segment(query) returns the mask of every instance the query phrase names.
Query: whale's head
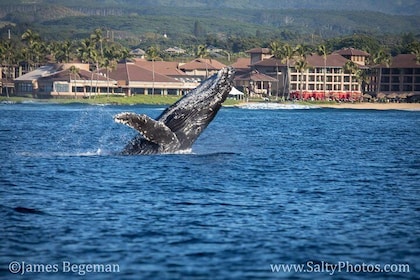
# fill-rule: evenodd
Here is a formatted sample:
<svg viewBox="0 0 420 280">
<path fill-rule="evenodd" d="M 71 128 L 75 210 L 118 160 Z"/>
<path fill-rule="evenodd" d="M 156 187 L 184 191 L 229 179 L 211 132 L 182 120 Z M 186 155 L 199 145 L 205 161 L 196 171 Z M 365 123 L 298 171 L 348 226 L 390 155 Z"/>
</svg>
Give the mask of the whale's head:
<svg viewBox="0 0 420 280">
<path fill-rule="evenodd" d="M 202 82 L 198 87 L 192 90 L 177 102 L 166 109 L 157 120 L 164 122 L 166 126 L 170 128 L 178 137 L 181 143 L 181 148 L 190 148 L 192 144 L 200 134 L 214 118 L 221 107 L 222 103 L 226 100 L 233 86 L 233 80 L 235 72 L 232 67 L 227 67 L 220 70 L 215 74 Z"/>
<path fill-rule="evenodd" d="M 189 101 L 204 108 L 204 107 L 216 109 L 215 107 L 219 107 L 226 99 L 233 86 L 234 69 L 231 67 L 226 67 L 219 71 L 215 74 L 204 81 L 196 88 L 187 94 L 192 96 L 188 99 L 184 99 L 185 101 Z"/>
</svg>

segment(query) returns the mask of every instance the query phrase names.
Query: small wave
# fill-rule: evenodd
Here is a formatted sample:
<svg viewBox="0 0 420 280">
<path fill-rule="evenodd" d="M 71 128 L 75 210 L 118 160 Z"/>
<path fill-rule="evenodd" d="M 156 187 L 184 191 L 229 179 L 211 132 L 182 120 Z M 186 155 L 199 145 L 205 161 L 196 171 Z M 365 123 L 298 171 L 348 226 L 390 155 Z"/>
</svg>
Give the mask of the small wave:
<svg viewBox="0 0 420 280">
<path fill-rule="evenodd" d="M 321 107 L 309 105 L 291 104 L 270 103 L 247 103 L 242 105 L 238 105 L 237 107 L 242 109 L 261 110 L 287 110 L 306 109 L 316 109 Z"/>
</svg>

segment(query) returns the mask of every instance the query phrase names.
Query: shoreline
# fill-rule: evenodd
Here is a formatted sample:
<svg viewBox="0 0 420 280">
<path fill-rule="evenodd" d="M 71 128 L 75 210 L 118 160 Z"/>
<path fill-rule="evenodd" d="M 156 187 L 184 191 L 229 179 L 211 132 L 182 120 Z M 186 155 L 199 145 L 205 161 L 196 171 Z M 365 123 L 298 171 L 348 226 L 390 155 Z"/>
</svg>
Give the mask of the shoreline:
<svg viewBox="0 0 420 280">
<path fill-rule="evenodd" d="M 271 102 L 243 102 L 233 106 L 233 107 L 244 108 L 248 108 L 246 107 L 257 109 L 259 108 L 272 109 L 329 109 L 372 110 L 395 110 L 416 111 L 420 111 L 420 103 L 371 103 L 367 102 L 355 103 L 336 103 L 296 102 L 287 102 L 283 103 Z"/>
<path fill-rule="evenodd" d="M 401 110 L 416 111 L 420 111 L 420 103 L 374 103 L 365 102 L 361 103 L 351 103 L 329 104 L 324 104 L 314 105 L 322 108 L 345 109 L 368 110 Z"/>
<path fill-rule="evenodd" d="M 169 106 L 178 100 L 179 97 L 171 96 L 160 97 L 160 96 L 140 96 L 126 98 L 116 97 L 103 97 L 88 99 L 42 99 L 22 97 L 11 97 L 13 98 L 0 97 L 0 104 L 31 103 L 70 104 L 110 105 L 165 105 Z M 372 103 L 368 102 L 352 103 L 328 103 L 306 102 L 286 102 L 282 103 L 274 102 L 256 101 L 244 102 L 232 101 L 228 100 L 222 105 L 226 107 L 244 107 L 250 105 L 259 105 L 270 104 L 269 107 L 278 105 L 286 107 L 301 106 L 312 108 L 339 109 L 372 110 L 395 110 L 420 111 L 420 103 Z"/>
</svg>

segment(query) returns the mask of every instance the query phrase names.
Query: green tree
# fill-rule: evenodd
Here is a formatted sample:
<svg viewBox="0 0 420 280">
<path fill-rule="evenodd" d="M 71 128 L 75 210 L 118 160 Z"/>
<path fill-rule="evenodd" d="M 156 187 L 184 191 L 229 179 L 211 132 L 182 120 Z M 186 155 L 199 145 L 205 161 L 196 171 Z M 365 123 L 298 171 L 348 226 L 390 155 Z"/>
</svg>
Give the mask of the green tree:
<svg viewBox="0 0 420 280">
<path fill-rule="evenodd" d="M 350 77 L 349 76 L 349 80 L 350 86 L 349 84 L 350 90 L 351 98 L 353 98 L 353 78 L 356 74 L 358 72 L 359 68 L 357 65 L 357 64 L 350 60 L 349 60 L 344 64 L 343 69 L 343 70 L 345 73 L 349 73 Z"/>
<path fill-rule="evenodd" d="M 53 56 L 54 56 L 54 60 L 59 63 L 63 62 L 66 63 L 70 62 L 73 58 L 74 52 L 74 46 L 72 42 L 68 40 L 63 40 L 65 41 L 53 42 L 48 45 L 48 49 Z"/>
<path fill-rule="evenodd" d="M 74 95 L 75 99 L 77 99 L 77 89 L 76 78 L 80 77 L 79 74 L 79 68 L 78 68 L 73 65 L 69 68 L 70 78 L 70 82 L 74 81 Z M 73 90 L 73 87 L 71 87 L 72 88 Z"/>
<path fill-rule="evenodd" d="M 82 62 L 87 63 L 91 65 L 95 62 L 99 61 L 98 60 L 97 58 L 98 54 L 95 47 L 95 43 L 89 38 L 81 40 L 78 50 L 78 56 Z M 93 77 L 93 73 L 94 73 L 92 69 L 94 67 L 90 67 L 91 73 L 91 84 L 89 92 L 89 98 L 91 98 L 91 96 L 93 85 L 93 81 L 92 83 Z"/>
<path fill-rule="evenodd" d="M 420 42 L 412 42 L 414 43 L 410 44 L 409 49 L 410 49 L 410 53 L 415 55 L 416 63 L 419 64 L 420 64 Z"/>
<path fill-rule="evenodd" d="M 308 68 L 309 70 L 309 66 L 305 58 L 303 57 L 301 57 L 301 58 L 297 60 L 294 66 L 296 70 L 300 73 L 299 86 L 299 91 L 300 99 L 303 99 L 303 74 Z"/>
<path fill-rule="evenodd" d="M 373 63 L 374 63 L 379 67 L 379 71 L 376 88 L 376 94 L 378 94 L 380 92 L 382 76 L 382 70 L 384 66 L 388 68 L 389 68 L 391 61 L 391 56 L 385 49 L 381 48 L 373 57 Z"/>
<path fill-rule="evenodd" d="M 146 50 L 146 54 L 149 60 L 150 59 L 152 62 L 152 75 L 153 79 L 152 84 L 152 95 L 154 95 L 155 89 L 155 66 L 154 68 L 155 61 L 156 59 L 160 59 L 159 53 L 161 52 L 157 46 L 151 46 Z"/>
<path fill-rule="evenodd" d="M 287 89 L 287 98 L 289 101 L 290 97 L 290 64 L 295 55 L 295 51 L 292 47 L 292 46 L 288 44 L 284 44 L 281 49 L 281 53 L 283 58 L 283 61 L 285 61 L 287 69 L 287 75 L 285 76 L 284 89 Z M 283 91 L 283 95 L 284 97 L 284 93 Z"/>
<path fill-rule="evenodd" d="M 324 99 L 326 96 L 326 75 L 327 61 L 327 57 L 328 53 L 327 48 L 325 44 L 322 44 L 318 46 L 316 50 L 318 55 L 322 56 L 324 61 L 323 76 L 323 93 Z"/>
<path fill-rule="evenodd" d="M 14 47 L 11 41 L 9 40 L 3 40 L 5 41 L 0 41 L 0 65 L 2 69 L 1 69 L 3 73 L 0 73 L 0 78 L 2 78 L 1 82 L 2 86 L 0 93 L 1 94 L 2 94 L 4 85 L 6 85 L 5 90 L 6 88 L 6 95 L 8 99 L 9 97 L 9 90 L 8 86 L 7 86 L 11 79 L 11 71 L 13 63 L 13 53 Z"/>
<path fill-rule="evenodd" d="M 199 58 L 204 59 L 210 58 L 210 53 L 208 51 L 206 46 L 204 45 L 198 45 L 195 51 L 195 56 Z M 206 79 L 209 75 L 208 64 L 206 60 L 204 60 L 204 62 L 206 66 Z M 210 61 L 211 63 L 211 58 Z"/>
<path fill-rule="evenodd" d="M 40 62 L 45 59 L 46 51 L 45 43 L 41 41 L 40 35 L 30 29 L 28 29 L 22 34 L 21 39 L 25 43 L 25 47 L 23 50 L 26 56 L 26 62 L 28 63 L 28 67 L 27 71 L 32 70 L 39 65 Z"/>
<path fill-rule="evenodd" d="M 270 48 L 269 46 L 270 52 L 276 60 L 276 78 L 277 82 L 276 96 L 276 100 L 278 99 L 279 93 L 279 77 L 278 72 L 279 74 L 279 69 L 278 60 L 280 60 L 280 62 L 283 58 L 283 54 L 280 42 L 276 41 L 274 41 L 270 43 Z M 284 95 L 284 90 L 283 93 L 282 100 L 284 101 L 285 96 Z"/>
</svg>

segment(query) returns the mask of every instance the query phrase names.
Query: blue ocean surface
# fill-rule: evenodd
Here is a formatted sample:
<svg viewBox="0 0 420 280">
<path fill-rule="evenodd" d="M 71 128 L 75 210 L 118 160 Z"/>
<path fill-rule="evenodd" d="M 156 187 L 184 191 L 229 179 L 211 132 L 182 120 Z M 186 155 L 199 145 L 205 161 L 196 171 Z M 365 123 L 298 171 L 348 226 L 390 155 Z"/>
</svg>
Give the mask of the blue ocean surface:
<svg viewBox="0 0 420 280">
<path fill-rule="evenodd" d="M 157 117 L 165 107 L 147 106 L 108 106 L 40 104 L 0 104 L 0 111 L 0 279 L 324 279 L 332 277 L 336 279 L 420 279 L 420 112 L 329 109 L 260 109 L 222 108 L 215 119 L 197 140 L 190 153 L 144 156 L 123 156 L 118 153 L 137 132 L 113 121 L 113 115 L 125 110 Z"/>
</svg>

